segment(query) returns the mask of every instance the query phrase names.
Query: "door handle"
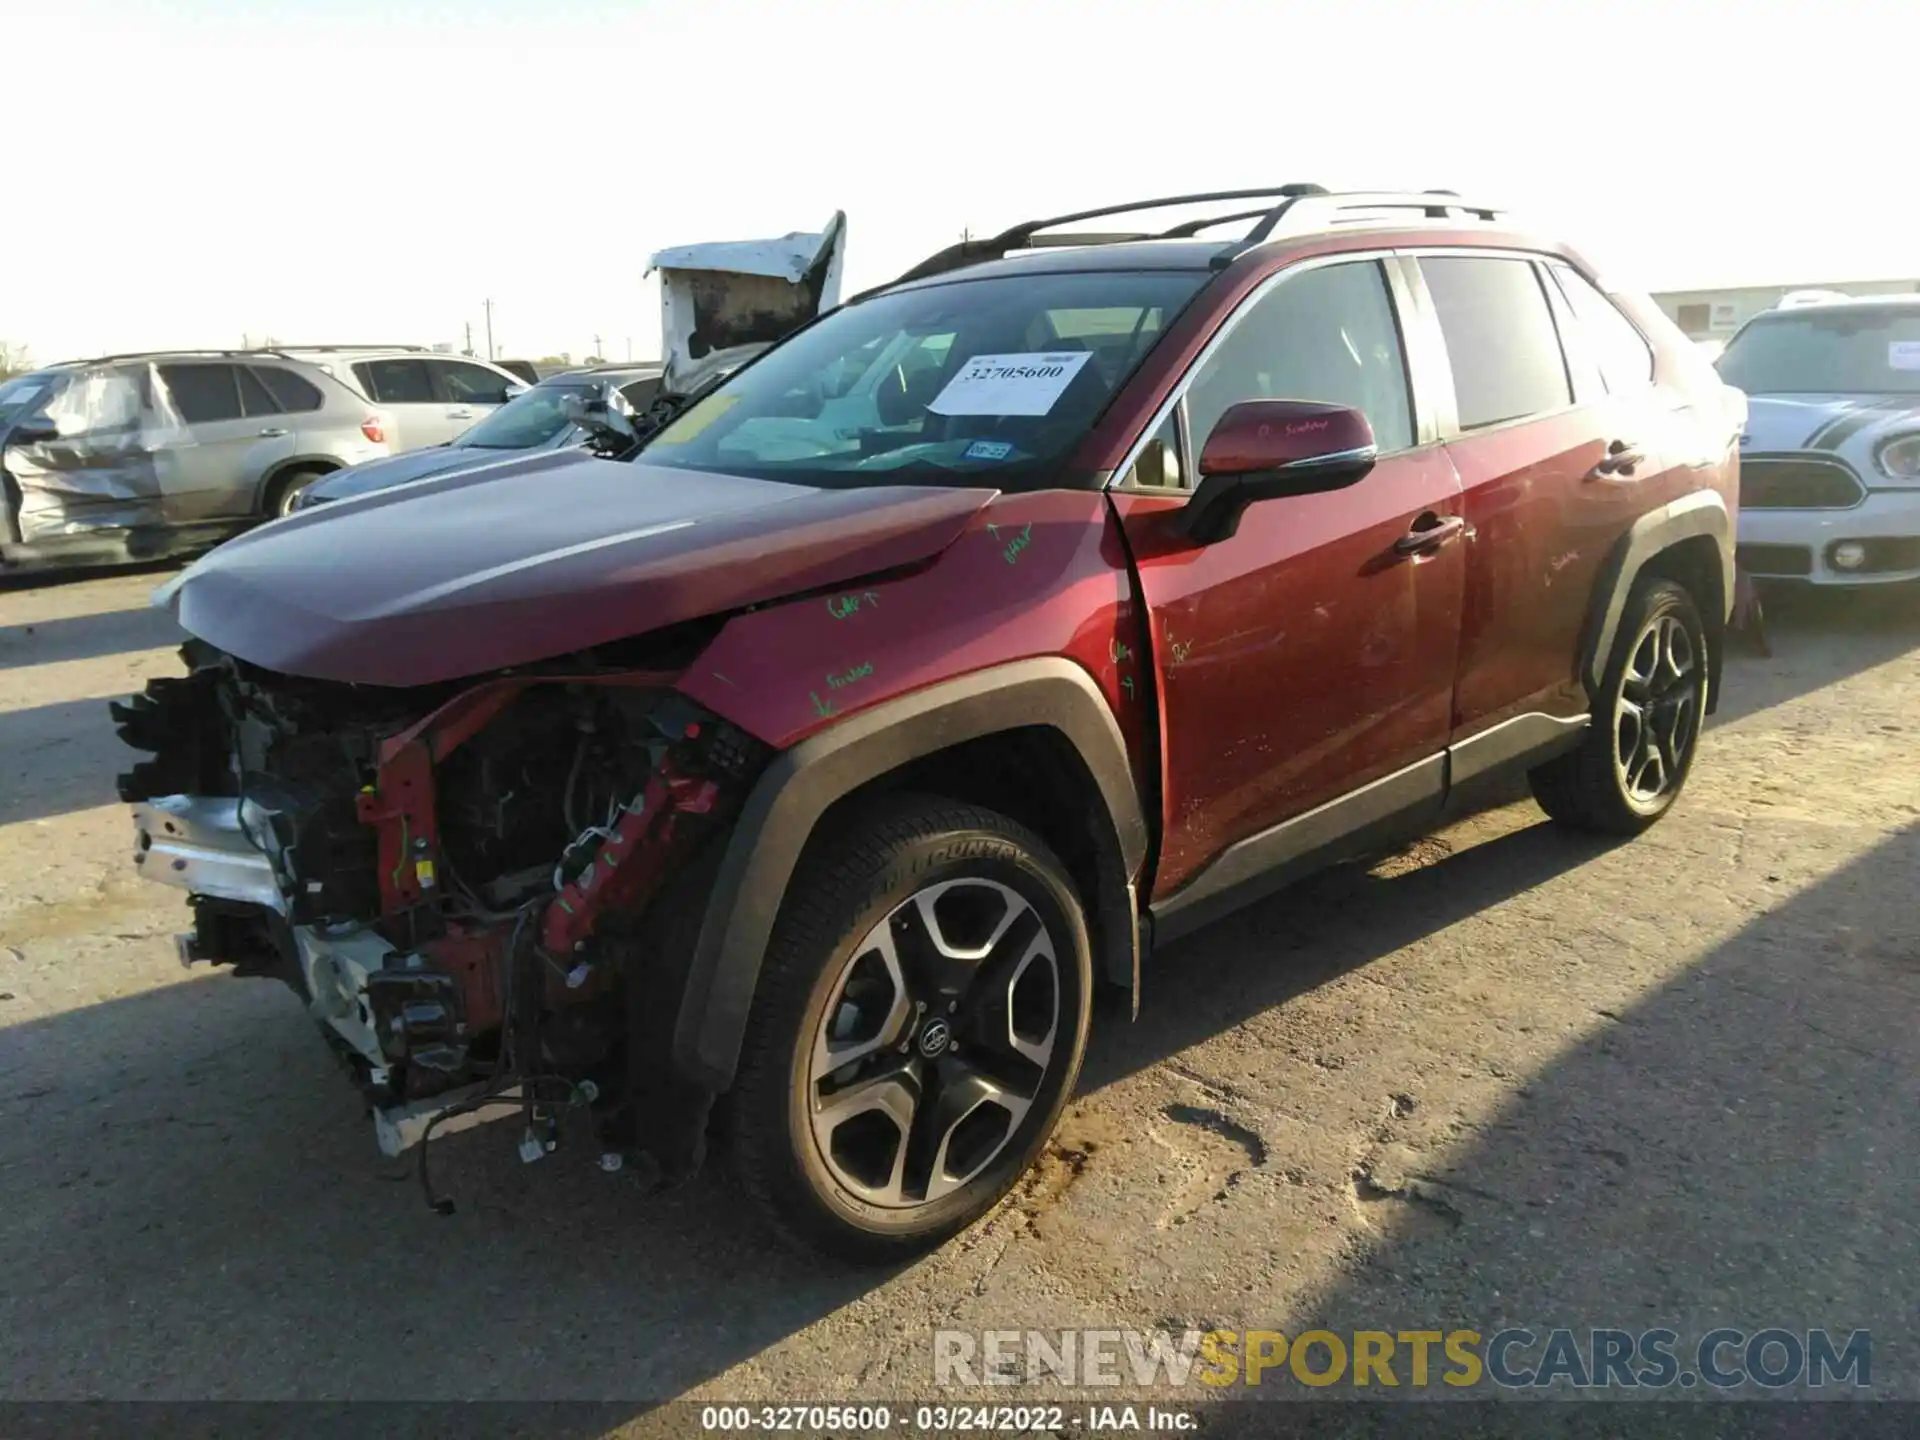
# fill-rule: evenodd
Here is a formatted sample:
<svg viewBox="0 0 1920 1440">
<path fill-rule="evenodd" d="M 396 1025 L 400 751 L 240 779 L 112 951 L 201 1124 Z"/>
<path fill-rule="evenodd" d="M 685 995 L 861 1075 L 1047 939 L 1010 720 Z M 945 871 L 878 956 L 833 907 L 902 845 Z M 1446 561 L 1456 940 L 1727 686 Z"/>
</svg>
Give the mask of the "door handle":
<svg viewBox="0 0 1920 1440">
<path fill-rule="evenodd" d="M 1407 533 L 1394 542 L 1393 549 L 1398 555 L 1409 556 L 1426 553 L 1439 549 L 1457 538 L 1471 534 L 1464 516 L 1439 517 L 1433 512 L 1425 512 Z"/>
<path fill-rule="evenodd" d="M 1608 447 L 1607 453 L 1588 473 L 1586 478 L 1590 480 L 1609 479 L 1617 477 L 1631 479 L 1636 467 L 1645 463 L 1646 456 L 1637 446 L 1622 440 L 1614 440 Z"/>
<path fill-rule="evenodd" d="M 447 410 L 447 418 L 472 418 L 473 412 L 470 408 L 462 407 Z"/>
<path fill-rule="evenodd" d="M 279 438 L 284 437 L 290 432 L 282 427 L 265 427 L 258 432 L 259 438 Z"/>
</svg>

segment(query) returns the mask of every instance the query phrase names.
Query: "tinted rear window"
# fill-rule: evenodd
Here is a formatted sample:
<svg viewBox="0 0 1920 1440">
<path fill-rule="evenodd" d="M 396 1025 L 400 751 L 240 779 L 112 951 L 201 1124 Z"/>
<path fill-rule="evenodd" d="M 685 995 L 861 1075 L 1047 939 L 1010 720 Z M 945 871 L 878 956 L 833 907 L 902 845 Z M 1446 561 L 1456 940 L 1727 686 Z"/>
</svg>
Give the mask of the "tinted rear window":
<svg viewBox="0 0 1920 1440">
<path fill-rule="evenodd" d="M 1551 312 L 1536 269 L 1529 260 L 1466 256 L 1425 257 L 1419 263 L 1438 315 L 1451 362 L 1460 427 L 1468 431 L 1563 408 L 1572 402 L 1568 376 Z"/>
<path fill-rule="evenodd" d="M 424 361 L 412 359 L 362 361 L 353 367 L 374 400 L 382 404 L 433 403 L 435 398 L 430 373 Z"/>
</svg>

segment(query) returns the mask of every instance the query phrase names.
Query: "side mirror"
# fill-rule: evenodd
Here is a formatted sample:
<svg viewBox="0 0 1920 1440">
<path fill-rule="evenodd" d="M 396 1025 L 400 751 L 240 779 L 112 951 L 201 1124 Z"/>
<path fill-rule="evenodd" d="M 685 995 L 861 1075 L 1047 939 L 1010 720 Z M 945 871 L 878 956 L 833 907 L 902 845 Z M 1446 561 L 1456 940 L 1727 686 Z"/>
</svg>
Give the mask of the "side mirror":
<svg viewBox="0 0 1920 1440">
<path fill-rule="evenodd" d="M 17 444 L 32 444 L 58 440 L 61 436 L 56 426 L 50 421 L 44 419 L 23 421 L 13 426 L 5 435 L 7 442 Z"/>
<path fill-rule="evenodd" d="M 528 392 L 531 387 L 522 383 L 508 383 L 502 389 L 501 403 L 506 403 Z"/>
<path fill-rule="evenodd" d="M 1230 406 L 1207 438 L 1198 462 L 1200 483 L 1179 516 L 1180 533 L 1196 544 L 1208 544 L 1234 535 L 1244 508 L 1257 501 L 1331 491 L 1355 484 L 1373 468 L 1378 452 L 1370 423 L 1362 412 L 1342 405 L 1290 400 L 1251 400 Z"/>
</svg>

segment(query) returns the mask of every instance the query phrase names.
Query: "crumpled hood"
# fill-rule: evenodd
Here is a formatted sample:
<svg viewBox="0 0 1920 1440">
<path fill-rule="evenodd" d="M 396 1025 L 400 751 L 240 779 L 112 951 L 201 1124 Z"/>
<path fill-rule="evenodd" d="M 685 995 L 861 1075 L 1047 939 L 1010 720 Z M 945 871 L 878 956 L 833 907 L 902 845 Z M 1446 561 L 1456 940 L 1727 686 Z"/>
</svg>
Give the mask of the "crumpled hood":
<svg viewBox="0 0 1920 1440">
<path fill-rule="evenodd" d="M 492 450 L 446 445 L 411 451 L 402 454 L 364 462 L 330 474 L 311 488 L 306 496 L 309 505 L 345 499 L 441 473 L 497 462 L 525 452 Z"/>
<path fill-rule="evenodd" d="M 297 512 L 220 546 L 155 594 L 189 633 L 264 669 L 312 678 L 387 686 L 430 684 L 540 661 L 693 619 L 929 559 L 952 543 L 997 491 L 919 486 L 825 489 L 605 460 L 570 449 L 445 475 L 341 505 Z"/>
<path fill-rule="evenodd" d="M 1748 398 L 1748 421 L 1742 436 L 1742 453 L 1756 454 L 1811 450 L 1839 453 L 1876 445 L 1885 432 L 1910 429 L 1920 422 L 1920 396 L 1873 396 L 1855 397 L 1815 394 L 1757 395 Z"/>
</svg>

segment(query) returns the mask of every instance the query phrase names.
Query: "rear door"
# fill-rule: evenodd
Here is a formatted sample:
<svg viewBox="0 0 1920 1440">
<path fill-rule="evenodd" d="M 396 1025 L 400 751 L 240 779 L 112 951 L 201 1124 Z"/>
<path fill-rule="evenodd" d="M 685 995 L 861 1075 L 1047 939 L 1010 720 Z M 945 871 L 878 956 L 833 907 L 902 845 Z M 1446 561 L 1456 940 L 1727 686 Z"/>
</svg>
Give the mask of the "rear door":
<svg viewBox="0 0 1920 1440">
<path fill-rule="evenodd" d="M 1381 820 L 1439 804 L 1459 634 L 1466 548 L 1458 539 L 1413 556 L 1396 552 L 1396 541 L 1459 514 L 1459 486 L 1433 423 L 1413 403 L 1390 270 L 1382 258 L 1340 258 L 1295 265 L 1256 290 L 1214 338 L 1113 494 L 1150 614 L 1153 664 L 1140 667 L 1161 686 L 1163 840 L 1154 889 L 1157 919 L 1183 927 L 1271 882 L 1280 867 Z M 1254 503 L 1232 537 L 1198 548 L 1172 535 L 1168 522 L 1189 493 L 1205 437 L 1230 404 L 1259 397 L 1330 401 L 1362 409 L 1372 423 L 1381 456 L 1372 472 L 1347 490 Z"/>
<path fill-rule="evenodd" d="M 503 404 L 508 398 L 505 387 L 510 382 L 490 369 L 468 361 L 431 358 L 425 361 L 433 377 L 436 398 L 443 404 L 443 418 L 450 428 L 448 439 L 454 438 Z"/>
<path fill-rule="evenodd" d="M 155 457 L 172 520 L 181 522 L 241 516 L 254 512 L 261 476 L 294 453 L 294 434 L 269 394 L 244 367 L 229 362 L 194 362 L 161 363 L 156 369 L 173 412 L 185 429 Z"/>
<path fill-rule="evenodd" d="M 351 368 L 361 388 L 385 414 L 389 421 L 387 441 L 393 454 L 447 442 L 470 422 L 447 418 L 446 411 L 451 407 L 438 397 L 433 376 L 425 359 L 417 357 L 397 357 L 356 361 Z"/>
<path fill-rule="evenodd" d="M 1589 706 L 1578 670 L 1578 648 L 1601 565 L 1643 503 L 1637 487 L 1660 470 L 1657 425 L 1606 394 L 1595 363 L 1542 260 L 1517 252 L 1423 252 L 1409 271 L 1447 366 L 1435 389 L 1452 388 L 1450 411 L 1442 421 L 1472 530 L 1454 723 L 1456 781 L 1578 731 Z"/>
</svg>

